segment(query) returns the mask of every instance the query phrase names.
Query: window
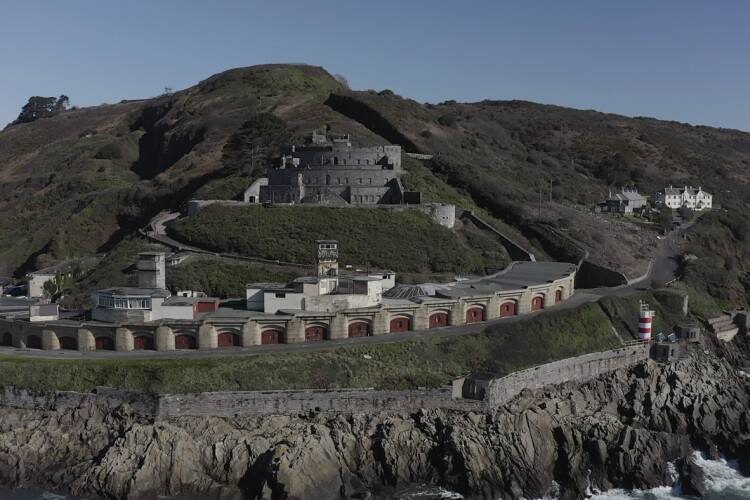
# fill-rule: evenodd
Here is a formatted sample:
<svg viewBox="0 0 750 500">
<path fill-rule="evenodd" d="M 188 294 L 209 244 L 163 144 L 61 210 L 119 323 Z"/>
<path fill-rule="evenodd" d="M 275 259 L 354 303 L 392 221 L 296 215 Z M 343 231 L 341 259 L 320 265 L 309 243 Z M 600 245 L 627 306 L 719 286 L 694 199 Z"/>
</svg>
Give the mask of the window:
<svg viewBox="0 0 750 500">
<path fill-rule="evenodd" d="M 275 292 L 275 297 L 278 298 L 285 298 L 285 293 L 283 293 L 277 292 L 276 294 Z"/>
<path fill-rule="evenodd" d="M 226 342 L 228 343 L 232 343 L 232 336 L 228 334 L 227 336 L 226 334 Z"/>
<path fill-rule="evenodd" d="M 362 178 L 358 178 L 358 184 L 362 184 Z"/>
<path fill-rule="evenodd" d="M 359 332 L 363 329 L 362 328 L 361 324 L 358 324 L 356 328 L 356 331 Z"/>
<path fill-rule="evenodd" d="M 504 308 L 505 311 L 508 312 L 510 311 L 510 307 L 509 305 L 505 305 Z"/>
<path fill-rule="evenodd" d="M 400 319 L 397 323 L 397 325 L 399 328 L 403 326 L 403 323 Z"/>
</svg>

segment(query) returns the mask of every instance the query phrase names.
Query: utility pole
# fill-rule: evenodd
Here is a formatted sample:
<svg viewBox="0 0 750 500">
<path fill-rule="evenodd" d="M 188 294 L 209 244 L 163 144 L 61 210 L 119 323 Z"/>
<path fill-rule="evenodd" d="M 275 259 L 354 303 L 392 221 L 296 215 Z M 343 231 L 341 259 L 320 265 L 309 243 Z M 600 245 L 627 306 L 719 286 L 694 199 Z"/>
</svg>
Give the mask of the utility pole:
<svg viewBox="0 0 750 500">
<path fill-rule="evenodd" d="M 541 205 L 542 203 L 542 187 L 540 187 L 539 190 L 539 216 L 541 219 L 542 211 Z"/>
</svg>

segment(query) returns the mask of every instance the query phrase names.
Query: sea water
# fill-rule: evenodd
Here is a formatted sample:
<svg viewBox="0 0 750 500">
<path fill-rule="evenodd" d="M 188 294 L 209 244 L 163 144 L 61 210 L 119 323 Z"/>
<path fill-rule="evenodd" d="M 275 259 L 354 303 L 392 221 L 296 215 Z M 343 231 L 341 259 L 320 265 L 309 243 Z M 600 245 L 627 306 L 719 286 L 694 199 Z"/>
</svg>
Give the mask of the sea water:
<svg viewBox="0 0 750 500">
<path fill-rule="evenodd" d="M 742 500 L 750 498 L 750 478 L 740 475 L 736 461 L 716 460 L 707 460 L 700 452 L 696 452 L 693 457 L 696 463 L 704 472 L 710 499 L 723 500 Z M 645 490 L 631 490 L 615 489 L 603 492 L 590 488 L 588 498 L 595 500 L 615 500 L 638 499 L 656 500 L 686 498 L 682 493 L 679 482 L 674 485 Z M 384 500 L 456 500 L 464 498 L 461 494 L 433 485 L 414 485 L 387 497 L 378 497 Z M 93 500 L 100 497 L 80 497 L 41 490 L 24 490 L 6 491 L 0 490 L 0 498 L 10 500 Z M 208 497 L 185 495 L 172 498 L 180 500 L 189 500 Z M 539 500 L 554 500 L 554 494 Z M 553 484 L 550 491 L 556 491 Z"/>
</svg>

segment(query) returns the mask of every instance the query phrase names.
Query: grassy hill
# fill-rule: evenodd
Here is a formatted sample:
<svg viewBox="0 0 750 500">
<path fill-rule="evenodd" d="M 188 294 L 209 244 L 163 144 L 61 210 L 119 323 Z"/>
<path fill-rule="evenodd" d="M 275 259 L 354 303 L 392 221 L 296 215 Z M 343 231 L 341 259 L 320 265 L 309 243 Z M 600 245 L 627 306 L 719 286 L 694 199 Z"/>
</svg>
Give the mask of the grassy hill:
<svg viewBox="0 0 750 500">
<path fill-rule="evenodd" d="M 509 258 L 503 247 L 480 232 L 469 228 L 456 232 L 442 226 L 425 214 L 415 210 L 395 212 L 369 208 L 283 207 L 265 208 L 261 206 L 231 207 L 215 204 L 203 208 L 197 215 L 178 219 L 175 223 L 172 233 L 181 241 L 217 252 L 259 257 L 309 265 L 314 259 L 314 241 L 320 239 L 334 239 L 339 241 L 339 259 L 341 264 L 356 267 L 372 267 L 408 273 L 457 273 L 483 274 L 486 266 L 503 266 L 509 264 Z"/>
<path fill-rule="evenodd" d="M 313 130 L 346 133 L 365 144 L 399 143 L 406 150 L 434 155 L 431 161 L 403 158 L 405 188 L 424 192 L 426 200 L 453 203 L 490 218 L 537 254 L 563 260 L 584 258 L 633 276 L 639 274 L 647 261 L 655 233 L 646 228 L 589 215 L 589 210 L 612 189 L 628 184 L 648 193 L 667 185 L 700 185 L 713 194 L 715 204 L 727 206 L 739 219 L 746 216 L 740 209 L 748 196 L 749 133 L 514 101 L 419 103 L 388 91 L 349 91 L 322 68 L 302 65 L 270 65 L 230 70 L 206 79 L 193 87 L 157 98 L 65 111 L 53 117 L 6 127 L 0 137 L 0 275 L 17 274 L 95 252 L 112 250 L 163 208 L 180 208 L 188 199 L 236 195 L 262 171 L 255 159 L 227 161 L 227 143 L 258 140 L 271 150 L 272 138 L 242 135 L 243 125 L 268 112 L 282 122 L 284 135 L 303 139 Z M 464 260 L 435 256 L 432 261 L 404 265 L 404 269 L 444 269 L 446 260 L 458 270 L 479 269 L 489 258 L 483 242 L 459 232 L 433 245 L 439 247 L 455 238 L 459 245 L 445 250 L 447 256 L 458 250 Z M 401 249 L 419 245 L 420 231 L 400 234 Z M 384 260 L 374 249 L 362 250 L 357 259 L 374 264 Z M 744 294 L 746 280 L 743 265 L 735 265 L 738 287 Z M 327 227 L 306 230 L 331 237 Z M 731 300 L 739 300 L 742 293 L 734 293 Z"/>
</svg>

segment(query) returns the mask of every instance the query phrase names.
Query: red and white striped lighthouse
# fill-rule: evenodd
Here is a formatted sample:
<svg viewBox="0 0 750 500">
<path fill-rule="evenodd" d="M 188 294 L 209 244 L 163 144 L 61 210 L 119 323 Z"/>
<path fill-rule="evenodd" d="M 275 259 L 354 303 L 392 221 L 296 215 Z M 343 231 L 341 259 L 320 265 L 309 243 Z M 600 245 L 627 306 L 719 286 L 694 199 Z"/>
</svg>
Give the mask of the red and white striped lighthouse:
<svg viewBox="0 0 750 500">
<path fill-rule="evenodd" d="M 638 336 L 640 341 L 647 343 L 651 340 L 652 319 L 655 313 L 654 311 L 650 309 L 648 304 L 641 301 L 640 304 L 640 309 L 638 331 Z"/>
</svg>

